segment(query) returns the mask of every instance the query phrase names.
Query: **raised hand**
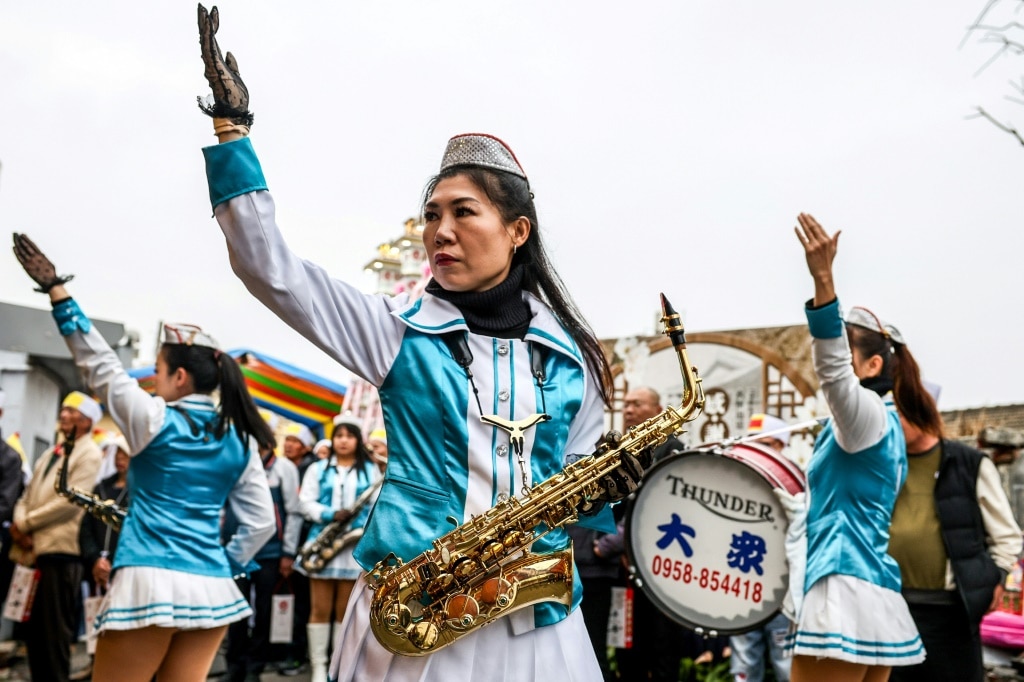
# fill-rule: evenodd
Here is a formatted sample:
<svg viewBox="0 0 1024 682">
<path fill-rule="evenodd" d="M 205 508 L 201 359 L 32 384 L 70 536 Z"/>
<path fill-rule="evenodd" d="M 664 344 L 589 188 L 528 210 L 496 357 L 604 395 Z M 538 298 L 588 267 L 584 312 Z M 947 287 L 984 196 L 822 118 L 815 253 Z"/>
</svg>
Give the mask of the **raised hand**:
<svg viewBox="0 0 1024 682">
<path fill-rule="evenodd" d="M 198 4 L 198 23 L 202 58 L 205 66 L 204 73 L 214 96 L 212 105 L 202 97 L 198 98 L 200 108 L 208 115 L 218 118 L 230 118 L 234 124 L 252 126 L 253 116 L 249 111 L 249 97 L 247 89 L 239 74 L 237 62 L 230 51 L 224 57 L 215 38 L 219 27 L 219 12 L 215 5 L 208 13 L 204 5 Z"/>
<path fill-rule="evenodd" d="M 39 285 L 35 290 L 46 294 L 55 286 L 64 284 L 73 279 L 73 275 L 58 276 L 54 265 L 39 249 L 26 234 L 13 233 L 13 250 L 16 257 L 28 275 Z"/>
<path fill-rule="evenodd" d="M 837 231 L 834 235 L 830 236 L 810 214 L 800 213 L 797 218 L 799 225 L 793 229 L 804 248 L 807 265 L 815 285 L 815 293 L 813 305 L 817 307 L 828 303 L 835 299 L 835 293 L 832 268 L 837 251 L 838 242 L 841 231 Z"/>
</svg>

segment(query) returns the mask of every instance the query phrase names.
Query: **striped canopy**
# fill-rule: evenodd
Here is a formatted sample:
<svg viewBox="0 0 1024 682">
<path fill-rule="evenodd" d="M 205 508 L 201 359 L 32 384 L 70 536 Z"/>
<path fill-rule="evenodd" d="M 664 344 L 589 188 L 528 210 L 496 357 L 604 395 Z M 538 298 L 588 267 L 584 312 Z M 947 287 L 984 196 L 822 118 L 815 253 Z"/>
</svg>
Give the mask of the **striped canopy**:
<svg viewBox="0 0 1024 682">
<path fill-rule="evenodd" d="M 285 418 L 306 425 L 319 437 L 324 433 L 324 426 L 331 423 L 334 416 L 340 413 L 346 390 L 344 386 L 318 376 L 282 361 L 248 349 L 235 349 L 227 352 L 238 361 L 249 390 L 257 405 Z M 129 370 L 129 375 L 138 380 L 141 387 L 150 393 L 154 393 L 154 365 Z"/>
</svg>

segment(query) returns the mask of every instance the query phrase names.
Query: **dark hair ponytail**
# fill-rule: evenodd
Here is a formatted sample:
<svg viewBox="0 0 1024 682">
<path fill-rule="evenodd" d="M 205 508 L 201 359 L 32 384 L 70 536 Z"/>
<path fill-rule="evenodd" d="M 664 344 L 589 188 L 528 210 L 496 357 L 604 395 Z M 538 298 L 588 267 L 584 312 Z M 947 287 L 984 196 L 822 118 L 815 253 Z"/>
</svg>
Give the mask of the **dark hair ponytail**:
<svg viewBox="0 0 1024 682">
<path fill-rule="evenodd" d="M 921 380 L 919 367 L 906 345 L 895 342 L 878 332 L 858 325 L 850 324 L 847 328 L 850 345 L 857 349 L 862 358 L 870 358 L 877 355 L 882 358 L 883 364 L 880 376 L 892 382 L 894 402 L 901 416 L 924 433 L 938 437 L 943 437 L 942 419 L 934 399 L 924 386 Z"/>
<path fill-rule="evenodd" d="M 220 387 L 220 406 L 214 434 L 218 439 L 224 436 L 229 426 L 233 426 L 243 444 L 247 446 L 249 437 L 253 437 L 261 448 L 273 448 L 275 438 L 272 430 L 260 414 L 246 386 L 244 377 L 235 360 L 227 353 L 204 346 L 177 344 L 163 344 L 161 351 L 171 373 L 182 367 L 192 378 L 195 392 L 208 394 Z"/>
<path fill-rule="evenodd" d="M 919 366 L 906 346 L 902 344 L 893 344 L 894 348 L 892 356 L 892 378 L 894 382 L 893 395 L 897 408 L 904 419 L 925 433 L 939 438 L 943 437 L 943 423 L 935 401 L 921 381 Z"/>
</svg>

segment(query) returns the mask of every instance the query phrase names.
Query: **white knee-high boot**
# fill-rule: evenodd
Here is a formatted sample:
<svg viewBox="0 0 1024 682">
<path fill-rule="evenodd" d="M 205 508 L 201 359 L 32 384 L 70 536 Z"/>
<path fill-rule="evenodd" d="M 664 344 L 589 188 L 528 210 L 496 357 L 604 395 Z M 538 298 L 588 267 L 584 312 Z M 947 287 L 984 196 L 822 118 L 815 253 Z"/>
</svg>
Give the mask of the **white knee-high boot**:
<svg viewBox="0 0 1024 682">
<path fill-rule="evenodd" d="M 311 669 L 311 682 L 327 682 L 327 668 L 328 662 L 327 655 L 330 636 L 331 623 L 311 623 L 306 626 L 309 649 L 309 657 Z"/>
</svg>

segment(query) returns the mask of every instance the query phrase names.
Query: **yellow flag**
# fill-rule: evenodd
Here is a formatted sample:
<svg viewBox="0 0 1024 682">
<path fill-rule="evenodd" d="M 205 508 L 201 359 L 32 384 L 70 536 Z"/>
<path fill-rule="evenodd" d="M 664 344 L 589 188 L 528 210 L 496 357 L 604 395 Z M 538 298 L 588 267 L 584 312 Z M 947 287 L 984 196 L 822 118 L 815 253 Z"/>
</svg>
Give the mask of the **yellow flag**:
<svg viewBox="0 0 1024 682">
<path fill-rule="evenodd" d="M 11 446 L 20 456 L 25 463 L 26 461 L 26 457 L 20 438 L 19 432 L 15 432 L 6 439 L 7 444 Z"/>
</svg>

